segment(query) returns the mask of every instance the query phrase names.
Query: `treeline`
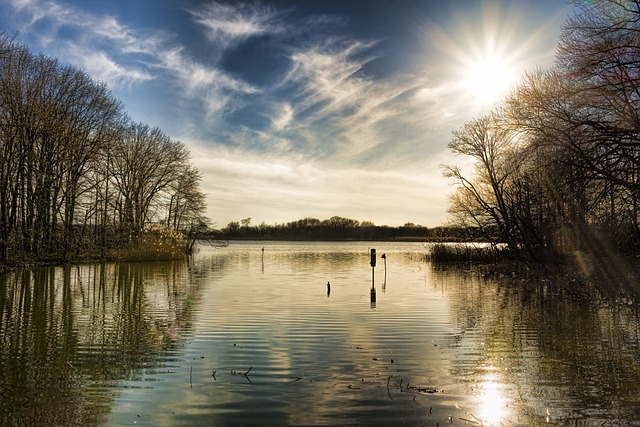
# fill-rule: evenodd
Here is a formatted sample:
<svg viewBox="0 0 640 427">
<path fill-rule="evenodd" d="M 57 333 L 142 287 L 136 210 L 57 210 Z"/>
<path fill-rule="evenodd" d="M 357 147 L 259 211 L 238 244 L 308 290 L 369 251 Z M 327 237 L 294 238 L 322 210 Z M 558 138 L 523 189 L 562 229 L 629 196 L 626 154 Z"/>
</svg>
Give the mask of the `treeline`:
<svg viewBox="0 0 640 427">
<path fill-rule="evenodd" d="M 475 171 L 464 171 L 456 166 L 446 166 L 446 175 L 456 180 L 457 190 L 451 197 L 450 212 L 458 225 L 479 227 L 490 240 L 506 243 L 514 256 L 547 263 L 575 259 L 585 271 L 593 267 L 593 260 L 599 255 L 615 261 L 619 252 L 637 254 L 640 250 L 640 1 L 577 2 L 578 12 L 563 25 L 554 66 L 526 74 L 519 85 L 487 116 L 471 120 L 454 133 L 449 146 L 454 153 L 469 156 L 475 161 Z"/>
<path fill-rule="evenodd" d="M 306 218 L 286 223 L 269 225 L 264 222 L 258 225 L 251 225 L 251 218 L 231 222 L 225 227 L 218 231 L 209 233 L 209 238 L 238 239 L 250 239 L 261 240 L 265 239 L 288 240 L 395 240 L 432 241 L 467 241 L 480 239 L 481 235 L 478 229 L 470 228 L 443 227 L 429 228 L 411 223 L 396 227 L 383 225 L 379 226 L 369 221 L 363 221 L 337 216 L 326 219 Z"/>
<path fill-rule="evenodd" d="M 158 234 L 158 223 L 169 229 L 185 230 L 204 222 L 205 198 L 199 188 L 200 174 L 190 163 L 190 155 L 183 143 L 171 139 L 159 129 L 130 121 L 121 103 L 113 97 L 105 85 L 94 81 L 82 70 L 60 64 L 57 60 L 40 54 L 36 55 L 4 34 L 0 33 L 0 264 L 23 259 L 67 259 L 82 253 L 104 253 L 105 249 L 125 246 L 136 240 L 147 225 L 153 223 Z"/>
</svg>

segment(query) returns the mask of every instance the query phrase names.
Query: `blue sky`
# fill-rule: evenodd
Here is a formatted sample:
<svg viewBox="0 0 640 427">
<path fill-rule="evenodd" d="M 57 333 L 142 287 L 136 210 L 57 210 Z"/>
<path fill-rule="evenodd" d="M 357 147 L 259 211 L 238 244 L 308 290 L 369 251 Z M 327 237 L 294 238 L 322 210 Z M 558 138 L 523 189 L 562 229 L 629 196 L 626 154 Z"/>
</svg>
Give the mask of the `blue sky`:
<svg viewBox="0 0 640 427">
<path fill-rule="evenodd" d="M 82 69 L 106 84 L 123 103 L 132 119 L 160 127 L 168 135 L 187 144 L 203 178 L 202 187 L 208 198 L 208 216 L 221 228 L 231 221 L 251 217 L 251 224 L 285 222 L 306 217 L 327 218 L 336 215 L 388 225 L 417 224 L 436 226 L 446 222 L 447 196 L 454 190 L 442 176 L 441 164 L 465 161 L 452 156 L 446 148 L 452 132 L 468 120 L 486 113 L 494 100 L 529 69 L 551 66 L 561 24 L 572 11 L 564 0 L 483 1 L 479 0 L 322 0 L 226 2 L 187 0 L 54 0 L 0 0 L 0 29 L 36 52 L 41 52 Z"/>
</svg>

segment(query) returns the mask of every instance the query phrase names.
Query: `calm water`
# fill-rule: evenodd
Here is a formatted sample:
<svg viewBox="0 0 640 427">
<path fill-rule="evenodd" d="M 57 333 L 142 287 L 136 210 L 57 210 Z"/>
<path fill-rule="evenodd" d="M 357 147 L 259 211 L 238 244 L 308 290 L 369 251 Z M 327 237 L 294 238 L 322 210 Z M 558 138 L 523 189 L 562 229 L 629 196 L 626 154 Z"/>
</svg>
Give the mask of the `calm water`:
<svg viewBox="0 0 640 427">
<path fill-rule="evenodd" d="M 149 426 L 322 425 L 407 425 L 411 426 L 480 425 L 552 425 L 587 426 L 640 425 L 640 322 L 632 307 L 622 309 L 580 301 L 543 285 L 511 280 L 486 280 L 456 268 L 436 268 L 422 259 L 427 249 L 422 244 L 233 242 L 227 248 L 203 248 L 190 263 L 94 264 L 12 272 L 0 277 L 0 425 L 142 425 Z M 375 246 L 379 259 L 374 278 L 376 302 L 371 302 L 372 271 L 368 251 Z"/>
</svg>

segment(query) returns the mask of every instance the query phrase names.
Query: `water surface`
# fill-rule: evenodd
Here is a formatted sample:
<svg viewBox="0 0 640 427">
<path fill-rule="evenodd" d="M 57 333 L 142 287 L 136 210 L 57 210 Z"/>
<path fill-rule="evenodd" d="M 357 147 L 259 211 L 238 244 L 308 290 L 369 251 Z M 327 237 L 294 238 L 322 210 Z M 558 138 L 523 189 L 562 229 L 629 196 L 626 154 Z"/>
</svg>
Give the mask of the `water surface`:
<svg viewBox="0 0 640 427">
<path fill-rule="evenodd" d="M 461 425 L 640 425 L 640 324 L 633 308 L 595 304 L 555 290 L 551 283 L 532 283 L 508 278 L 487 280 L 459 267 L 437 268 L 423 260 L 428 248 L 419 243 L 233 242 L 226 248 L 202 248 L 189 263 L 92 264 L 11 272 L 0 277 L 0 425 L 147 425 L 151 426 L 244 425 L 399 425 L 428 426 Z M 378 257 L 375 271 L 369 265 L 369 248 L 377 248 Z M 375 303 L 371 297 L 372 282 L 375 289 Z"/>
</svg>

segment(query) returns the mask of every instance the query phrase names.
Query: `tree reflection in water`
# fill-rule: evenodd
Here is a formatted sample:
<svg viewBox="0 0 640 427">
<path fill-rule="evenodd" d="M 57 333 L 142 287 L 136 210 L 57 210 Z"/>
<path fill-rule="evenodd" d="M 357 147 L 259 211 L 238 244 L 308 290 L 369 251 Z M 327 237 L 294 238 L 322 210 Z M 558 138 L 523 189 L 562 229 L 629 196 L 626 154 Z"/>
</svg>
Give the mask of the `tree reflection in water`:
<svg viewBox="0 0 640 427">
<path fill-rule="evenodd" d="M 114 397 L 116 381 L 140 377 L 142 370 L 161 365 L 165 357 L 183 346 L 184 336 L 190 334 L 192 302 L 198 299 L 198 288 L 190 278 L 191 271 L 184 262 L 167 263 L 117 263 L 41 268 L 11 272 L 0 276 L 0 425 L 51 425 L 98 424 L 105 421 Z"/>
</svg>

